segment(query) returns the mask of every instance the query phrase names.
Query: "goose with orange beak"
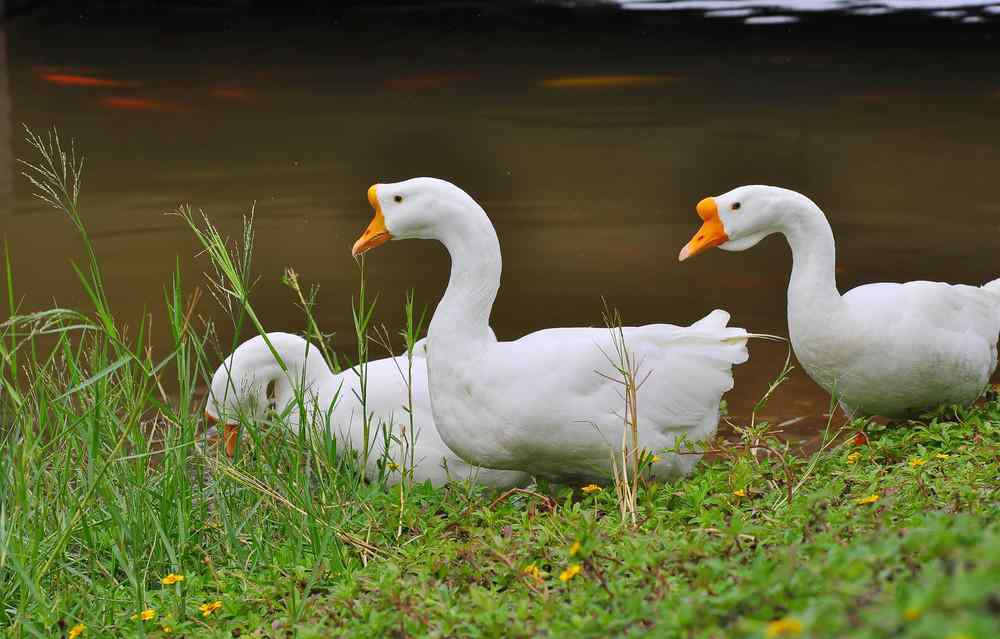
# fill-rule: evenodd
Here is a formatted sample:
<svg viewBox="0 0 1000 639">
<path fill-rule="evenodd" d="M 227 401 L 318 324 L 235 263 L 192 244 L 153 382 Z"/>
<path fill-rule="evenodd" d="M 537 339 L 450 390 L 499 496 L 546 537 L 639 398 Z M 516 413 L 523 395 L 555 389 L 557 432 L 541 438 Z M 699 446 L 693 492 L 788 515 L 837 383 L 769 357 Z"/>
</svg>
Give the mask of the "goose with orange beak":
<svg viewBox="0 0 1000 639">
<path fill-rule="evenodd" d="M 1000 278 L 982 286 L 955 285 L 937 282 L 876 283 L 860 286 L 840 295 L 835 278 L 836 247 L 832 231 L 824 212 L 811 200 L 798 192 L 776 187 L 755 185 L 739 187 L 720 196 L 705 198 L 696 206 L 703 226 L 679 253 L 681 262 L 715 246 L 728 251 L 746 250 L 775 232 L 784 235 L 792 250 L 792 272 L 788 287 L 788 331 L 796 357 L 813 380 L 837 398 L 847 415 L 877 415 L 893 418 L 911 417 L 946 404 L 969 404 L 981 395 L 997 365 L 997 342 L 1000 335 Z"/>
<path fill-rule="evenodd" d="M 442 441 L 433 422 L 428 396 L 423 339 L 414 346 L 412 373 L 409 383 L 401 371 L 410 370 L 406 355 L 367 362 L 365 375 L 366 387 L 362 394 L 359 371 L 348 369 L 336 375 L 330 370 L 318 349 L 299 336 L 277 332 L 252 338 L 240 345 L 219 367 L 213 376 L 205 414 L 210 423 L 223 423 L 225 452 L 232 457 L 237 451 L 238 442 L 250 440 L 241 431 L 240 425 L 275 427 L 280 421 L 296 432 L 305 424 L 329 431 L 343 450 L 353 449 L 364 459 L 365 414 L 369 419 L 367 479 L 375 480 L 384 472 L 388 485 L 397 484 L 410 470 L 415 481 L 442 485 L 450 480 L 467 480 L 497 488 L 509 488 L 527 484 L 531 478 L 524 473 L 477 468 L 459 459 Z M 383 437 L 385 429 L 391 430 L 391 437 Z M 365 412 L 359 401 L 365 395 Z"/>
<path fill-rule="evenodd" d="M 727 326 L 730 315 L 718 309 L 689 327 L 658 324 L 611 331 L 604 328 L 553 328 L 532 333 L 514 341 L 498 341 L 489 328 L 489 316 L 500 285 L 502 263 L 499 239 L 485 211 L 471 196 L 453 184 L 433 178 L 416 178 L 402 182 L 376 185 L 368 191 L 375 218 L 351 250 L 356 256 L 390 239 L 432 239 L 443 243 L 451 258 L 451 275 L 445 295 L 435 310 L 429 327 L 427 364 L 434 419 L 443 441 L 467 463 L 493 468 L 525 471 L 538 477 L 565 483 L 608 482 L 612 475 L 611 460 L 622 455 L 622 378 L 611 356 L 622 346 L 639 365 L 637 431 L 638 447 L 656 455 L 649 471 L 661 480 L 688 474 L 700 456 L 668 452 L 681 437 L 698 442 L 716 434 L 721 396 L 733 386 L 732 367 L 747 360 L 747 331 Z"/>
</svg>

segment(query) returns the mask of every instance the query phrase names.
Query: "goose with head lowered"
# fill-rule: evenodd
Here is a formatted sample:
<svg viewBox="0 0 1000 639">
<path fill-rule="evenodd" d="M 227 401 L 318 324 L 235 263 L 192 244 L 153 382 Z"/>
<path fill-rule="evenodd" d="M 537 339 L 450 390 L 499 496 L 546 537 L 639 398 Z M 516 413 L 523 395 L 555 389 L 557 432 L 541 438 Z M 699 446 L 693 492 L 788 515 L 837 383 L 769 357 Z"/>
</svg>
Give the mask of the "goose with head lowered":
<svg viewBox="0 0 1000 639">
<path fill-rule="evenodd" d="M 270 408 L 284 417 L 290 427 L 297 432 L 304 419 L 315 428 L 328 427 L 340 445 L 357 451 L 360 457 L 364 447 L 364 414 L 361 403 L 361 377 L 356 369 L 333 374 L 317 348 L 301 337 L 286 333 L 267 333 L 268 340 L 285 365 L 284 370 L 263 337 L 259 335 L 241 344 L 219 367 L 213 377 L 205 412 L 209 422 L 223 422 L 226 451 L 231 457 L 235 451 L 240 423 L 264 423 Z M 423 340 L 415 345 L 410 389 L 407 384 L 409 362 L 405 356 L 369 361 L 366 366 L 365 410 L 370 424 L 368 465 L 365 471 L 369 481 L 378 477 L 378 460 L 386 458 L 388 484 L 395 484 L 412 468 L 414 481 L 441 485 L 450 480 L 469 480 L 493 487 L 508 488 L 527 484 L 531 477 L 521 472 L 480 468 L 466 463 L 451 452 L 438 435 L 430 409 Z M 407 409 L 410 405 L 410 390 L 412 394 L 413 434 Z M 389 450 L 385 451 L 384 429 L 390 429 Z"/>
<path fill-rule="evenodd" d="M 770 234 L 783 233 L 791 247 L 793 265 L 788 287 L 787 320 L 792 347 L 803 368 L 819 385 L 836 397 L 847 415 L 910 418 L 944 404 L 967 404 L 979 398 L 997 365 L 997 343 L 1000 332 L 1000 278 L 980 287 L 924 281 L 866 284 L 841 295 L 835 281 L 835 239 L 826 217 L 817 205 L 801 193 L 777 187 L 754 185 L 739 187 L 722 195 L 704 199 L 695 207 L 704 224 L 678 256 L 681 261 L 715 246 L 730 251 L 748 250 Z"/>
<path fill-rule="evenodd" d="M 624 404 L 621 377 L 611 360 L 616 352 L 611 331 L 605 328 L 557 328 L 538 331 L 514 341 L 498 342 L 489 329 L 489 317 L 502 277 L 499 239 L 486 213 L 467 193 L 449 182 L 431 178 L 416 178 L 397 183 L 372 185 L 367 194 L 375 216 L 352 250 L 356 256 L 391 239 L 435 239 L 444 244 L 451 257 L 451 278 L 429 326 L 427 359 L 431 401 L 437 427 L 446 444 L 467 462 L 494 468 L 523 470 L 540 478 L 563 483 L 605 481 L 611 477 L 611 454 L 621 455 Z M 733 387 L 732 366 L 748 360 L 746 330 L 728 327 L 729 314 L 718 309 L 689 327 L 662 324 L 623 328 L 621 335 L 638 366 L 638 446 L 660 457 L 650 466 L 653 475 L 664 480 L 689 473 L 699 455 L 664 453 L 682 436 L 691 441 L 705 440 L 717 431 L 721 395 Z"/>
</svg>

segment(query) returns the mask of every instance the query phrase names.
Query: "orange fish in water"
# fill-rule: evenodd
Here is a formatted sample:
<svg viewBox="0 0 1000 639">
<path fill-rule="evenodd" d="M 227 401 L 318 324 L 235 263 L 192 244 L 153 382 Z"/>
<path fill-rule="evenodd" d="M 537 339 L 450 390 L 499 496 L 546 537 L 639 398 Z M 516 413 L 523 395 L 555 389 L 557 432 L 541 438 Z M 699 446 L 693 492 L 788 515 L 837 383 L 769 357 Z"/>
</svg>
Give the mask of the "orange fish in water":
<svg viewBox="0 0 1000 639">
<path fill-rule="evenodd" d="M 187 110 L 180 105 L 168 103 L 164 103 L 156 99 L 144 98 L 120 97 L 105 97 L 100 100 L 100 104 L 106 108 L 118 110 L 144 111 L 167 112 L 181 112 Z"/>
<path fill-rule="evenodd" d="M 617 88 L 647 86 L 659 84 L 679 79 L 674 77 L 650 75 L 595 75 L 591 76 L 572 76 L 553 78 L 544 80 L 539 84 L 546 88 Z"/>
<path fill-rule="evenodd" d="M 134 84 L 128 84 L 124 82 L 112 79 L 64 73 L 41 73 L 40 78 L 44 81 L 53 84 L 61 86 L 100 87 L 104 88 L 128 86 L 134 86 Z"/>
</svg>

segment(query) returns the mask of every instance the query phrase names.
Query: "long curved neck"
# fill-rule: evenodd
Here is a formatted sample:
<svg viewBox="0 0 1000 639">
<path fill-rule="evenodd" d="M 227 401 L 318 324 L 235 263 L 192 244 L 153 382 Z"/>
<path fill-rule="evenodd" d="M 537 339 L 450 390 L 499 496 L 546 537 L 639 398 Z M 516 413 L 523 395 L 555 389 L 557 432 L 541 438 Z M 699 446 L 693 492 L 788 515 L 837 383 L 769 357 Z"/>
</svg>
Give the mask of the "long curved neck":
<svg viewBox="0 0 1000 639">
<path fill-rule="evenodd" d="M 780 213 L 781 229 L 791 247 L 793 264 L 788 290 L 788 310 L 790 322 L 793 315 L 806 314 L 811 315 L 832 313 L 843 303 L 837 287 L 835 269 L 836 265 L 835 240 L 828 221 L 820 209 L 810 202 L 802 203 L 796 202 L 794 207 L 789 207 Z"/>
<path fill-rule="evenodd" d="M 434 342 L 436 336 L 446 338 L 450 344 L 488 339 L 490 333 L 489 318 L 500 284 L 502 265 L 499 241 L 495 231 L 486 214 L 478 205 L 471 203 L 449 216 L 450 223 L 438 239 L 446 246 L 451 258 L 451 272 L 447 289 L 433 316 L 429 329 L 429 341 Z M 432 344 L 429 350 L 433 354 L 435 348 Z"/>
</svg>

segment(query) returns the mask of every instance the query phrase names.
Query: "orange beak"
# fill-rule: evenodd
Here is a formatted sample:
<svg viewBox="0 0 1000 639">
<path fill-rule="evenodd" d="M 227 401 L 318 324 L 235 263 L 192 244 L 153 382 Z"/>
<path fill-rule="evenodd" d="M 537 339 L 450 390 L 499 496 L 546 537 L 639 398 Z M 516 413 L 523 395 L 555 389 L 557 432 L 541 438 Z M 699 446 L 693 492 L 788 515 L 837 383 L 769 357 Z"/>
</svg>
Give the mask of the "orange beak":
<svg viewBox="0 0 1000 639">
<path fill-rule="evenodd" d="M 713 197 L 703 198 L 697 205 L 696 210 L 699 216 L 703 221 L 703 225 L 691 240 L 683 248 L 678 256 L 679 261 L 683 261 L 704 251 L 727 242 L 729 238 L 719 216 L 717 205 Z"/>
<path fill-rule="evenodd" d="M 368 199 L 375 212 L 374 218 L 365 231 L 352 247 L 352 255 L 356 257 L 371 249 L 381 245 L 392 238 L 386 227 L 384 217 L 377 196 L 376 189 L 377 185 L 372 185 L 368 191 Z"/>
<path fill-rule="evenodd" d="M 228 457 L 233 458 L 235 454 L 239 431 L 239 428 L 237 424 L 227 423 L 224 427 L 224 433 L 225 451 Z"/>
<path fill-rule="evenodd" d="M 223 439 L 225 446 L 226 455 L 231 458 L 234 457 L 239 431 L 239 425 L 232 423 L 225 423 L 223 429 Z M 205 417 L 207 422 L 211 425 L 216 425 L 219 420 L 205 410 Z"/>
</svg>

